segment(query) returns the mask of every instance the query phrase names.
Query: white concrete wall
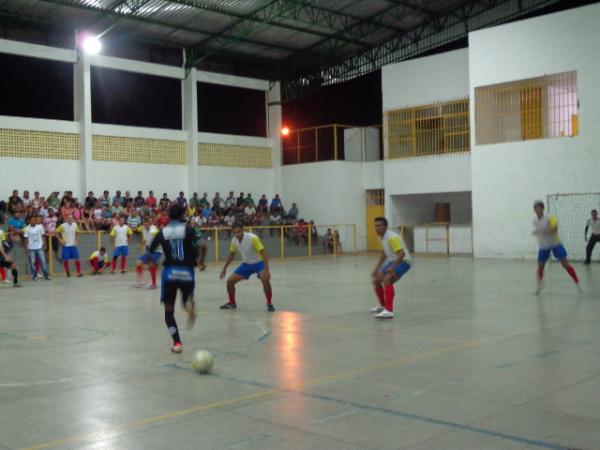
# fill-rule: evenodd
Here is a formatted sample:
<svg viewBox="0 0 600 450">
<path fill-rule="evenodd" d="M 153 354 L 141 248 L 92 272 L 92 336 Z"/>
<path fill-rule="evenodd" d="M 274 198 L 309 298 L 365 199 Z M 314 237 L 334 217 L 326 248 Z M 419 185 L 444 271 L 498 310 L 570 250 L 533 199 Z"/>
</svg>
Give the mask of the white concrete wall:
<svg viewBox="0 0 600 450">
<path fill-rule="evenodd" d="M 39 191 L 45 198 L 50 192 L 57 191 L 73 190 L 75 194 L 78 189 L 80 180 L 80 163 L 76 160 L 56 160 L 21 158 L 0 158 L 0 199 L 6 201 L 14 189 L 18 189 L 21 194 L 23 190 L 29 190 L 32 196 L 34 191 Z"/>
<path fill-rule="evenodd" d="M 390 197 L 390 203 L 392 214 L 390 217 L 395 226 L 402 225 L 414 226 L 419 224 L 432 223 L 435 221 L 435 203 L 450 203 L 450 220 L 452 224 L 470 224 L 472 219 L 471 208 L 471 192 L 453 192 L 451 193 L 434 193 L 422 194 L 394 195 Z"/>
<path fill-rule="evenodd" d="M 365 197 L 363 178 L 363 164 L 343 161 L 331 161 L 325 162 L 286 166 L 282 167 L 282 198 L 287 209 L 293 201 L 297 203 L 300 211 L 300 217 L 309 220 L 315 220 L 317 225 L 346 224 L 357 224 L 358 242 L 358 250 L 366 249 L 366 226 Z"/>
<path fill-rule="evenodd" d="M 578 86 L 580 135 L 572 138 L 556 138 L 477 146 L 472 133 L 472 169 L 474 244 L 475 256 L 531 257 L 535 256 L 536 242 L 531 235 L 532 203 L 537 198 L 545 199 L 548 194 L 559 193 L 597 192 L 600 142 L 600 84 L 598 76 L 600 72 L 600 4 L 583 7 L 471 33 L 469 37 L 470 79 L 472 94 L 475 87 L 576 70 Z"/>
</svg>

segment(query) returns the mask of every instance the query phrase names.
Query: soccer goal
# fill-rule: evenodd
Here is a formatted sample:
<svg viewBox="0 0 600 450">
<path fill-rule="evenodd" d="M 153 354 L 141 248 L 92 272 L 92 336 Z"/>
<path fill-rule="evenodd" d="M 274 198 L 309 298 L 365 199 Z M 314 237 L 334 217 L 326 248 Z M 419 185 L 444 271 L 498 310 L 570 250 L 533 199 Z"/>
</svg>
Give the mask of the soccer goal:
<svg viewBox="0 0 600 450">
<path fill-rule="evenodd" d="M 584 232 L 587 220 L 590 218 L 590 211 L 593 209 L 600 209 L 600 193 L 572 193 L 568 194 L 558 194 L 548 195 L 547 201 L 549 214 L 554 215 L 558 218 L 559 228 L 559 234 L 569 254 L 569 258 L 575 260 L 583 260 L 585 257 L 585 251 Z"/>
</svg>

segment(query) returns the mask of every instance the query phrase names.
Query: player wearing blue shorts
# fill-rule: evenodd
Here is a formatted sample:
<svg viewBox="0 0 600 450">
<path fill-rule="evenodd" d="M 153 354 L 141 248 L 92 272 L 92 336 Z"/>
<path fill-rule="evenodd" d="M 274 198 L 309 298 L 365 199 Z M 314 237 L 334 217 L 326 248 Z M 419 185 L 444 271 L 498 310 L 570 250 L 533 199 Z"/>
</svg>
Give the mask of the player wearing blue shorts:
<svg viewBox="0 0 600 450">
<path fill-rule="evenodd" d="M 141 255 L 136 263 L 136 286 L 137 288 L 141 287 L 143 276 L 143 268 L 146 264 L 151 275 L 151 283 L 148 289 L 156 289 L 156 276 L 158 263 L 162 255 L 160 247 L 158 247 L 156 252 L 150 252 L 149 249 L 154 239 L 160 231 L 152 222 L 150 218 L 144 220 L 143 225 L 139 227 L 139 230 L 142 234 L 142 248 L 145 249 L 145 253 Z"/>
<path fill-rule="evenodd" d="M 373 318 L 382 319 L 390 319 L 394 317 L 393 307 L 395 294 L 394 285 L 404 274 L 410 270 L 412 261 L 405 243 L 400 235 L 388 229 L 388 220 L 384 217 L 379 217 L 374 220 L 375 231 L 379 238 L 383 251 L 372 274 L 373 285 L 380 304 L 370 310 L 370 312 L 375 314 Z"/>
<path fill-rule="evenodd" d="M 264 246 L 258 237 L 252 233 L 245 232 L 241 223 L 235 223 L 232 227 L 232 231 L 234 235 L 230 247 L 230 252 L 220 275 L 220 279 L 224 279 L 228 267 L 238 252 L 241 253 L 242 263 L 227 280 L 227 289 L 229 301 L 220 307 L 220 309 L 233 309 L 237 308 L 235 296 L 235 285 L 240 281 L 249 279 L 255 273 L 262 283 L 264 292 L 266 299 L 267 309 L 270 313 L 275 311 L 272 301 L 272 288 L 270 282 L 270 275 L 268 257 Z"/>
<path fill-rule="evenodd" d="M 174 307 L 178 291 L 182 292 L 182 303 L 188 314 L 188 328 L 192 328 L 196 316 L 193 295 L 195 287 L 194 268 L 196 264 L 196 251 L 193 245 L 194 235 L 192 229 L 186 226 L 185 208 L 175 203 L 169 210 L 169 222 L 154 238 L 149 248 L 149 253 L 155 253 L 160 246 L 164 255 L 163 269 L 161 279 L 161 302 L 164 306 L 165 314 L 165 322 L 173 341 L 171 349 L 174 353 L 181 353 L 183 348 L 174 314 Z"/>
<path fill-rule="evenodd" d="M 64 223 L 59 226 L 56 230 L 56 233 L 62 246 L 61 258 L 67 277 L 70 277 L 69 260 L 75 260 L 75 264 L 77 275 L 78 277 L 82 277 L 79 252 L 77 247 L 79 240 L 80 231 L 77 225 L 74 221 L 72 215 L 69 215 Z"/>
<path fill-rule="evenodd" d="M 128 254 L 129 244 L 133 232 L 129 226 L 125 224 L 125 218 L 120 216 L 118 225 L 115 225 L 111 231 L 110 235 L 113 240 L 113 245 L 114 247 L 112 261 L 112 267 L 111 274 L 115 274 L 118 257 L 121 257 L 121 272 L 122 274 L 126 273 L 125 266 L 126 268 L 126 261 Z"/>
<path fill-rule="evenodd" d="M 545 208 L 544 203 L 540 200 L 534 201 L 534 211 L 536 216 L 533 220 L 534 231 L 531 233 L 537 237 L 539 246 L 538 256 L 537 285 L 536 294 L 539 294 L 543 286 L 544 268 L 551 254 L 557 259 L 574 281 L 578 290 L 581 290 L 576 272 L 567 259 L 567 252 L 558 235 L 558 219 L 554 216 L 549 216 L 544 213 Z"/>
</svg>

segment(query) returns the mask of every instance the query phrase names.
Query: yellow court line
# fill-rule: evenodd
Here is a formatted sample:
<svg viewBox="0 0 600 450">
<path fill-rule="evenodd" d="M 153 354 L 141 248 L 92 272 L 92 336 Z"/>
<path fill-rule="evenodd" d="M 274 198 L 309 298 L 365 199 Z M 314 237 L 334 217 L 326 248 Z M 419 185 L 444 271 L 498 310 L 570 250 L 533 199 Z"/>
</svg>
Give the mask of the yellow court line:
<svg viewBox="0 0 600 450">
<path fill-rule="evenodd" d="M 121 425 L 110 426 L 106 429 L 90 433 L 86 433 L 43 443 L 22 449 L 23 450 L 40 450 L 67 444 L 94 439 L 99 440 L 111 439 L 124 432 L 140 428 L 160 422 L 179 417 L 212 410 L 220 409 L 227 406 L 272 396 L 285 392 L 303 389 L 317 385 L 347 379 L 390 368 L 434 358 L 442 355 L 483 345 L 489 343 L 505 340 L 517 336 L 529 334 L 544 329 L 553 328 L 569 322 L 572 320 L 562 320 L 539 327 L 534 327 L 502 335 L 464 343 L 441 349 L 426 352 L 390 361 L 314 379 L 269 390 L 232 398 L 217 402 L 202 404 L 192 407 L 178 410 L 162 415 L 125 423 Z"/>
</svg>

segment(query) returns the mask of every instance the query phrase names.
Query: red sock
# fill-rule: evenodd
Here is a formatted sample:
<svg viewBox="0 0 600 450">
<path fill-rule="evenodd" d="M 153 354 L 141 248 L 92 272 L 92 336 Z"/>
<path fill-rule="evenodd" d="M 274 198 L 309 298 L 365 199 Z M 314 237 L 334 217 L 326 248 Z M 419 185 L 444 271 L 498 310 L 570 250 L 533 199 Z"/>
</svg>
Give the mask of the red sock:
<svg viewBox="0 0 600 450">
<path fill-rule="evenodd" d="M 574 269 L 571 265 L 566 266 L 566 270 L 571 277 L 574 281 L 575 283 L 579 283 L 579 280 L 577 275 Z"/>
<path fill-rule="evenodd" d="M 390 284 L 391 285 L 385 285 L 384 287 L 385 307 L 387 311 L 392 312 L 393 312 L 393 308 L 394 298 L 395 293 L 394 286 Z"/>
<path fill-rule="evenodd" d="M 0 267 L 0 275 L 1 281 L 2 281 L 6 280 L 6 272 L 4 268 L 2 267 Z"/>
<path fill-rule="evenodd" d="M 63 265 L 64 269 L 67 274 L 70 273 L 69 269 L 69 265 L 68 260 L 65 260 L 63 263 Z"/>
<path fill-rule="evenodd" d="M 267 305 L 271 305 L 272 303 L 272 293 L 268 293 L 270 294 L 265 294 L 266 300 Z"/>
<path fill-rule="evenodd" d="M 384 289 L 382 286 L 378 286 L 376 287 L 375 288 L 375 293 L 378 299 L 381 306 L 384 307 L 385 307 L 385 300 L 384 293 Z"/>
<path fill-rule="evenodd" d="M 156 283 L 157 268 L 154 266 L 150 266 L 149 270 L 151 275 L 152 283 L 154 286 Z"/>
<path fill-rule="evenodd" d="M 537 273 L 536 273 L 538 281 L 542 281 L 544 274 L 544 270 L 538 268 Z"/>
<path fill-rule="evenodd" d="M 94 258 L 90 260 L 92 267 L 96 273 L 98 270 L 98 259 L 96 258 Z"/>
<path fill-rule="evenodd" d="M 81 272 L 81 265 L 80 260 L 76 260 L 75 263 L 76 270 L 79 275 Z"/>
<path fill-rule="evenodd" d="M 136 281 L 137 283 L 141 283 L 143 276 L 143 266 L 139 265 L 136 265 Z"/>
<path fill-rule="evenodd" d="M 125 270 L 126 264 L 126 258 L 127 257 L 123 256 L 121 258 L 121 269 L 122 271 Z"/>
<path fill-rule="evenodd" d="M 117 260 L 113 258 L 112 263 L 112 270 L 115 271 L 116 269 Z"/>
<path fill-rule="evenodd" d="M 231 304 L 235 304 L 236 302 L 235 297 L 235 293 L 228 293 L 229 299 L 229 303 Z"/>
</svg>

